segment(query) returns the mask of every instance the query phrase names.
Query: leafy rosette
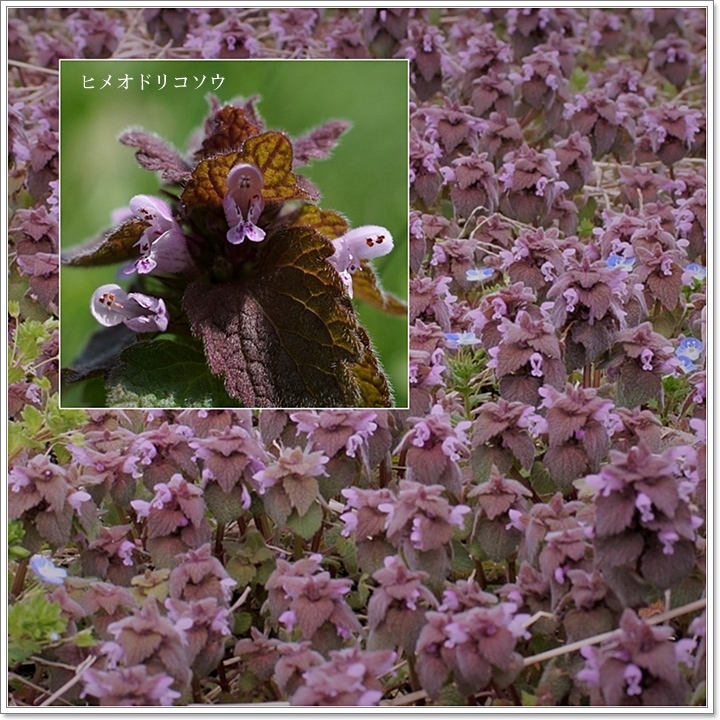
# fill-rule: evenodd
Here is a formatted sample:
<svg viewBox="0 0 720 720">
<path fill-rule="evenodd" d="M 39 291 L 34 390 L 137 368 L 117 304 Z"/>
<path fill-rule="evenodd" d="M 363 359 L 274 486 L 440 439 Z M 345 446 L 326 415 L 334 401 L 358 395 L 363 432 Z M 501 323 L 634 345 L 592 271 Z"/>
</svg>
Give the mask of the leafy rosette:
<svg viewBox="0 0 720 720">
<path fill-rule="evenodd" d="M 71 266 L 129 263 L 123 273 L 134 277 L 128 294 L 117 286 L 93 296 L 91 312 L 106 329 L 96 333 L 67 376 L 74 380 L 105 372 L 110 402 L 116 405 L 290 407 L 390 407 L 393 397 L 366 332 L 360 324 L 352 304 L 354 275 L 356 296 L 383 311 L 404 314 L 405 304 L 383 291 L 369 261 L 392 250 L 392 235 L 379 225 L 350 229 L 341 214 L 315 206 L 319 193 L 312 184 L 294 172 L 294 167 L 327 155 L 347 125 L 331 122 L 294 142 L 285 133 L 265 129 L 251 102 L 241 105 L 215 106 L 192 164 L 158 138 L 136 129 L 124 134 L 120 141 L 138 148 L 137 157 L 142 167 L 156 171 L 170 184 L 164 190 L 170 201 L 140 194 L 131 199 L 127 218 L 113 231 L 69 253 L 63 260 Z M 162 311 L 162 322 L 157 322 L 158 306 Z M 128 297 L 136 306 L 126 309 Z"/>
</svg>

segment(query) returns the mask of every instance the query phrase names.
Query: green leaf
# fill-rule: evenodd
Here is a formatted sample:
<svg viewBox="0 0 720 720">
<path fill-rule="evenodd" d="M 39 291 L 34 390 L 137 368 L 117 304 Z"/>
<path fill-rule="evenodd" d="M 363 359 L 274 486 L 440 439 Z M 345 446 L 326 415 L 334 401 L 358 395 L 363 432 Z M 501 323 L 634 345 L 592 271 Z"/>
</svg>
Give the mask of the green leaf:
<svg viewBox="0 0 720 720">
<path fill-rule="evenodd" d="M 297 510 L 293 510 L 287 521 L 287 527 L 295 534 L 306 540 L 310 539 L 319 530 L 322 525 L 323 515 L 322 509 L 319 504 L 313 504 L 305 514 L 301 516 L 298 514 Z"/>
<path fill-rule="evenodd" d="M 44 646 L 55 642 L 65 630 L 67 622 L 63 617 L 59 603 L 49 601 L 45 595 L 39 594 L 24 599 L 10 606 L 7 614 L 8 630 L 8 659 L 11 666 L 16 664 L 41 651 Z"/>
<path fill-rule="evenodd" d="M 97 641 L 93 634 L 92 628 L 87 628 L 77 633 L 72 639 L 76 646 L 82 648 L 96 646 Z"/>
<path fill-rule="evenodd" d="M 99 266 L 124 262 L 139 256 L 139 250 L 133 249 L 143 232 L 150 224 L 146 221 L 135 218 L 126 221 L 117 228 L 106 233 L 101 237 L 87 242 L 62 254 L 62 263 L 71 266 Z"/>
<path fill-rule="evenodd" d="M 32 436 L 36 435 L 42 428 L 44 421 L 44 416 L 38 409 L 30 405 L 26 405 L 22 412 L 22 418 L 27 433 Z"/>
<path fill-rule="evenodd" d="M 248 407 L 388 407 L 391 400 L 387 384 L 372 353 L 367 335 L 360 325 L 338 274 L 325 260 L 333 252 L 332 243 L 309 227 L 295 227 L 278 231 L 264 241 L 256 259 L 242 279 L 222 284 L 193 283 L 186 291 L 182 304 L 188 313 L 193 334 L 203 340 L 209 366 L 214 373 L 224 375 L 227 392 Z M 362 370 L 373 376 L 362 383 L 356 375 Z"/>
<path fill-rule="evenodd" d="M 202 352 L 193 346 L 166 339 L 158 339 L 148 342 L 139 342 L 126 349 L 120 356 L 118 365 L 110 372 L 108 379 L 108 400 L 113 407 L 237 407 L 237 403 L 223 391 L 222 383 L 210 375 Z"/>
</svg>

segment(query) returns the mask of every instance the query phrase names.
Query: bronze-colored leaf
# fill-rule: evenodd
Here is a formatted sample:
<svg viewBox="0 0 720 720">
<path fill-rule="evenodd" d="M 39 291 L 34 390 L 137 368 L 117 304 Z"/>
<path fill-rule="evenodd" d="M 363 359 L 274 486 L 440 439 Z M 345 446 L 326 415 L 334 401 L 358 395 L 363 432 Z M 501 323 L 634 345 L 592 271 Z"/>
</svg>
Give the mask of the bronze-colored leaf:
<svg viewBox="0 0 720 720">
<path fill-rule="evenodd" d="M 197 282 L 187 288 L 183 302 L 195 336 L 202 339 L 210 369 L 224 377 L 227 392 L 248 407 L 363 407 L 367 396 L 376 405 L 388 406 L 389 398 L 386 382 L 373 356 L 367 336 L 359 324 L 340 277 L 325 260 L 333 252 L 332 243 L 309 227 L 283 229 L 266 239 L 253 267 L 243 279 L 216 285 Z M 364 371 L 369 377 L 361 380 L 354 371 Z"/>
<path fill-rule="evenodd" d="M 345 233 L 348 228 L 348 223 L 342 215 L 334 211 L 324 210 L 315 205 L 305 204 L 300 210 L 296 220 L 292 223 L 294 227 L 311 227 L 321 234 L 330 239 L 334 239 Z"/>
<path fill-rule="evenodd" d="M 213 156 L 202 161 L 193 169 L 191 178 L 181 196 L 181 200 L 185 206 L 192 208 L 203 206 L 221 209 L 224 195 L 227 189 L 227 176 L 230 170 L 240 159 L 240 155 L 237 151 Z"/>
<path fill-rule="evenodd" d="M 133 249 L 143 232 L 150 225 L 146 221 L 135 218 L 125 222 L 116 229 L 98 238 L 85 243 L 62 254 L 62 263 L 71 266 L 98 266 L 128 261 L 139 256 L 138 250 Z"/>
<path fill-rule="evenodd" d="M 262 171 L 264 183 L 262 194 L 265 202 L 293 200 L 308 200 L 312 197 L 307 191 L 298 186 L 298 179 L 292 171 L 292 146 L 289 140 L 284 134 L 273 131 L 249 138 L 239 152 L 229 152 L 216 155 L 203 160 L 193 169 L 191 178 L 180 198 L 187 208 L 207 207 L 221 209 L 224 196 L 227 190 L 227 177 L 230 170 L 236 163 L 247 162 L 255 165 Z"/>
<path fill-rule="evenodd" d="M 367 260 L 361 261 L 361 266 L 352 276 L 354 296 L 375 308 L 394 315 L 407 315 L 408 309 L 405 302 L 391 294 L 384 291 L 381 286 L 373 268 Z"/>
<path fill-rule="evenodd" d="M 196 153 L 196 158 L 204 158 L 219 153 L 225 153 L 239 150 L 244 142 L 250 137 L 260 132 L 259 126 L 253 123 L 244 108 L 228 105 L 216 111 L 206 122 L 206 136 L 200 149 Z"/>
<path fill-rule="evenodd" d="M 240 161 L 253 163 L 261 170 L 264 180 L 263 197 L 266 201 L 298 199 L 310 199 L 306 192 L 300 189 L 297 184 L 297 179 L 292 171 L 293 159 L 293 151 L 291 142 L 286 135 L 275 131 L 271 131 L 248 139 L 243 145 L 240 155 Z"/>
</svg>

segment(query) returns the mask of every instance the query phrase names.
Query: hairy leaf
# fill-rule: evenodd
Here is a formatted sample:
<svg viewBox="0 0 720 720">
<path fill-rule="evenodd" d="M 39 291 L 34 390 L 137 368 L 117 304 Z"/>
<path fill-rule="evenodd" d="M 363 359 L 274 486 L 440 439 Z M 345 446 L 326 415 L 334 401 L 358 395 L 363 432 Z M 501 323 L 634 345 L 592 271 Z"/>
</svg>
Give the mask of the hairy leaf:
<svg viewBox="0 0 720 720">
<path fill-rule="evenodd" d="M 165 339 L 157 339 L 152 341 L 137 343 L 123 351 L 117 364 L 110 373 L 108 379 L 108 398 L 111 405 L 117 407 L 237 407 L 237 403 L 224 392 L 221 381 L 208 374 L 205 359 L 201 351 L 194 346 Z"/>
<path fill-rule="evenodd" d="M 293 476 L 288 476 L 282 479 L 283 488 L 289 499 L 292 507 L 296 509 L 298 515 L 302 517 L 309 511 L 319 494 L 319 488 L 317 478 L 310 476 L 299 477 Z"/>
<path fill-rule="evenodd" d="M 618 378 L 616 403 L 621 406 L 632 408 L 637 407 L 653 399 L 660 398 L 662 393 L 662 382 L 661 377 L 652 371 L 643 370 L 637 361 L 628 361 L 622 367 Z"/>
<path fill-rule="evenodd" d="M 209 365 L 214 373 L 223 375 L 228 393 L 250 407 L 363 407 L 363 394 L 385 400 L 384 406 L 389 405 L 389 393 L 384 397 L 365 389 L 369 385 L 353 375 L 367 364 L 367 347 L 360 327 L 338 274 L 324 259 L 333 251 L 327 240 L 309 228 L 289 228 L 276 233 L 264 243 L 254 267 L 244 279 L 217 285 L 196 283 L 189 286 L 183 300 L 194 334 L 203 340 Z"/>
<path fill-rule="evenodd" d="M 99 266 L 128 261 L 138 256 L 139 252 L 133 249 L 143 232 L 149 226 L 148 222 L 135 218 L 125 222 L 115 229 L 94 240 L 89 241 L 62 254 L 62 264 L 73 266 Z"/>
<path fill-rule="evenodd" d="M 295 140 L 294 144 L 295 154 L 295 166 L 304 165 L 315 159 L 323 159 L 328 158 L 338 141 L 339 137 L 351 127 L 350 123 L 346 121 L 333 120 L 324 124 L 305 135 Z"/>
<path fill-rule="evenodd" d="M 163 180 L 176 183 L 183 182 L 190 176 L 190 168 L 177 151 L 164 140 L 157 136 L 140 129 L 132 129 L 121 134 L 119 140 L 122 144 L 137 148 L 136 158 L 141 167 L 151 171 L 159 172 Z"/>
<path fill-rule="evenodd" d="M 87 344 L 78 357 L 72 362 L 72 367 L 63 370 L 63 378 L 66 382 L 71 383 L 85 379 L 101 371 L 109 370 L 116 362 L 118 357 L 123 350 L 137 341 L 138 335 L 123 324 L 101 328 L 92 334 Z"/>
<path fill-rule="evenodd" d="M 245 140 L 250 137 L 258 134 L 260 127 L 254 123 L 244 108 L 228 105 L 216 111 L 206 122 L 206 135 L 200 150 L 196 153 L 196 157 L 204 158 L 215 154 L 239 150 Z"/>
</svg>

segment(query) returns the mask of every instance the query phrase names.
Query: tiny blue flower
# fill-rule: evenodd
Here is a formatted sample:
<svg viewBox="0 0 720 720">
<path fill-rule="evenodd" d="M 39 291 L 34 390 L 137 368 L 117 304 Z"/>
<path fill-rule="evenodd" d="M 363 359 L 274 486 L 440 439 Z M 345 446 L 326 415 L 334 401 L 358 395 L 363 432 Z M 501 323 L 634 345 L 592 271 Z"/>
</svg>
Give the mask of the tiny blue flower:
<svg viewBox="0 0 720 720">
<path fill-rule="evenodd" d="M 464 345 L 472 346 L 480 343 L 480 339 L 472 332 L 463 332 L 459 333 L 445 333 L 447 343 L 449 347 L 458 347 Z"/>
<path fill-rule="evenodd" d="M 490 278 L 495 272 L 494 268 L 486 267 L 481 268 L 474 268 L 466 270 L 466 279 L 469 281 L 475 281 L 482 282 Z"/>
<path fill-rule="evenodd" d="M 697 360 L 702 352 L 704 346 L 701 340 L 693 337 L 689 337 L 683 339 L 678 346 L 675 353 L 678 357 L 683 356 L 693 361 Z"/>
<path fill-rule="evenodd" d="M 615 268 L 617 267 L 624 270 L 629 271 L 634 267 L 635 259 L 631 257 L 627 257 L 614 253 L 613 253 L 608 256 L 606 263 L 609 268 Z"/>
<path fill-rule="evenodd" d="M 676 359 L 680 362 L 681 368 L 684 373 L 689 373 L 697 369 L 697 365 L 688 357 L 684 355 L 678 355 Z"/>
<path fill-rule="evenodd" d="M 39 579 L 50 584 L 57 585 L 62 585 L 67 574 L 66 569 L 55 566 L 51 560 L 39 554 L 34 554 L 29 561 L 30 568 Z"/>
<path fill-rule="evenodd" d="M 684 269 L 682 277 L 683 284 L 690 285 L 692 281 L 702 282 L 707 277 L 707 269 L 703 266 L 696 263 L 689 263 Z"/>
</svg>

